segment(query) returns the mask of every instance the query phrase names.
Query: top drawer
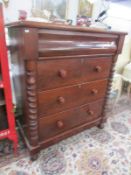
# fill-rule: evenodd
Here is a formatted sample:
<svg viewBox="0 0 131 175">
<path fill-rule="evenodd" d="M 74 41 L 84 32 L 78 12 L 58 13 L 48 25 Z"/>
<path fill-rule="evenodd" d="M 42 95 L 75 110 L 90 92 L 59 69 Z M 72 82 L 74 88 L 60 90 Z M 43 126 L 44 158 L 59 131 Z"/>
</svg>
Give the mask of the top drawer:
<svg viewBox="0 0 131 175">
<path fill-rule="evenodd" d="M 118 35 L 112 34 L 95 33 L 91 32 L 90 33 L 86 32 L 76 32 L 56 30 L 50 30 L 42 29 L 38 31 L 38 48 L 39 58 L 45 58 L 45 57 L 49 59 L 50 58 L 62 56 L 76 55 L 105 54 L 113 54 L 115 53 L 117 49 Z"/>
</svg>

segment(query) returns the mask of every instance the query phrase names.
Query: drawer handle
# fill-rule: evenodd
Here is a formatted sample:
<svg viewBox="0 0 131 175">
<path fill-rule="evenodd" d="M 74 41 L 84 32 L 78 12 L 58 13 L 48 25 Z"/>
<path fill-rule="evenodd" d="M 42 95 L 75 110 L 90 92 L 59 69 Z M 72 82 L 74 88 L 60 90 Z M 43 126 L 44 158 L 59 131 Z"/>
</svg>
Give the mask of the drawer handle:
<svg viewBox="0 0 131 175">
<path fill-rule="evenodd" d="M 96 89 L 92 89 L 92 91 L 91 91 L 93 95 L 94 95 L 98 94 L 98 90 Z"/>
<path fill-rule="evenodd" d="M 61 129 L 62 127 L 63 129 L 64 125 L 63 121 L 59 120 L 58 122 L 57 120 L 57 127 Z"/>
<path fill-rule="evenodd" d="M 62 78 L 66 78 L 67 76 L 67 71 L 63 69 L 59 70 L 59 76 Z"/>
<path fill-rule="evenodd" d="M 59 103 L 64 104 L 62 103 L 66 103 L 65 102 L 64 96 L 63 98 L 62 96 L 58 98 Z"/>
<path fill-rule="evenodd" d="M 102 71 L 102 67 L 100 66 L 96 66 L 95 69 L 96 72 L 101 72 Z"/>
<path fill-rule="evenodd" d="M 94 113 L 94 111 L 90 110 L 88 110 L 87 113 L 92 116 Z"/>
</svg>

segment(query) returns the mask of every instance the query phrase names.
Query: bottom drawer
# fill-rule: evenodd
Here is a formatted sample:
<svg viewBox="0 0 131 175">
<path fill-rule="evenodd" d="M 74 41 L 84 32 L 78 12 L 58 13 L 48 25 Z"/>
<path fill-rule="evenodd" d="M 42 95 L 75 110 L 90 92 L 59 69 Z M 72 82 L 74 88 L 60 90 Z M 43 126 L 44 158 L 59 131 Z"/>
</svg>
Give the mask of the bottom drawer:
<svg viewBox="0 0 131 175">
<path fill-rule="evenodd" d="M 71 129 L 76 126 L 78 126 L 82 124 L 87 123 L 94 120 L 95 119 L 100 117 L 102 109 L 103 103 L 104 100 L 102 99 L 97 101 L 96 101 L 92 103 L 87 104 L 74 109 L 65 111 L 57 114 L 45 117 L 39 119 L 39 132 L 40 140 L 47 139 L 52 137 L 63 132 Z"/>
</svg>

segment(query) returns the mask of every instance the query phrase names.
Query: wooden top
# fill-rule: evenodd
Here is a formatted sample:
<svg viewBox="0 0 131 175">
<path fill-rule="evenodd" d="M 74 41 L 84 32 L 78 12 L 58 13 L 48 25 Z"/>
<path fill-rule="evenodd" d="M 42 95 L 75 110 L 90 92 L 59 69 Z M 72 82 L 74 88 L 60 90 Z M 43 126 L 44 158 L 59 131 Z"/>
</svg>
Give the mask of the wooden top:
<svg viewBox="0 0 131 175">
<path fill-rule="evenodd" d="M 107 31 L 102 29 L 96 28 L 98 29 L 94 28 L 84 27 L 72 26 L 60 24 L 48 23 L 42 22 L 26 21 L 16 21 L 18 22 L 14 22 L 6 24 L 6 27 L 10 28 L 11 27 L 29 27 L 38 28 L 51 29 L 64 30 L 73 31 L 88 32 L 96 33 L 97 31 L 97 33 L 114 34 L 119 34 L 124 35 L 128 34 L 126 32 L 114 31 Z"/>
</svg>

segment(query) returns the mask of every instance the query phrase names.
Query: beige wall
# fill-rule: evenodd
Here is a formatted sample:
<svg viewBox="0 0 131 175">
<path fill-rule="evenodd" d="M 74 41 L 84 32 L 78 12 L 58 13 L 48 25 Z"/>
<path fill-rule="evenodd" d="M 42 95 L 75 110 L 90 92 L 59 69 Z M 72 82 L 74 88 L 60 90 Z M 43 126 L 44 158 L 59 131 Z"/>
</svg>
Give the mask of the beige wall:
<svg viewBox="0 0 131 175">
<path fill-rule="evenodd" d="M 9 3 L 8 7 L 6 8 L 4 8 L 4 17 L 6 22 L 16 21 L 18 18 L 18 11 L 21 10 L 26 10 L 28 14 L 29 17 L 31 15 L 32 1 L 33 0 L 10 0 Z"/>
<path fill-rule="evenodd" d="M 116 3 L 112 3 L 110 4 L 110 8 L 108 12 L 108 18 L 104 21 L 113 27 L 111 28 L 114 30 L 125 31 L 131 34 L 131 4 L 129 1 L 129 6 L 127 2 L 127 5 L 125 4 L 126 5 L 119 3 L 120 4 Z"/>
</svg>

